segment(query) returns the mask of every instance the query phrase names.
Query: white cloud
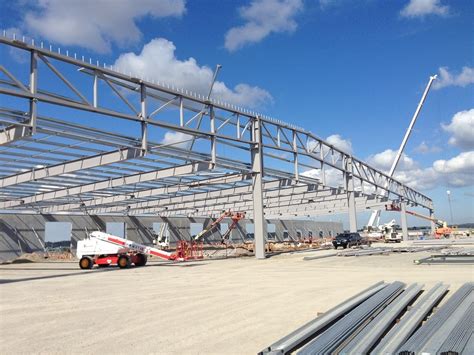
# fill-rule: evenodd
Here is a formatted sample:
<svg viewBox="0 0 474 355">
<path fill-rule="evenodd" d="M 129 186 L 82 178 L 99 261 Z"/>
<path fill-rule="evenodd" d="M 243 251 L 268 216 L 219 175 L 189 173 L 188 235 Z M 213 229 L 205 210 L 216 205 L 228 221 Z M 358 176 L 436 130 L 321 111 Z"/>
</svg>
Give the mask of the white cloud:
<svg viewBox="0 0 474 355">
<path fill-rule="evenodd" d="M 325 169 L 324 175 L 326 186 L 337 187 L 343 186 L 343 177 L 342 172 L 334 168 L 329 167 Z M 300 174 L 304 176 L 320 180 L 322 182 L 322 169 L 310 169 Z"/>
<path fill-rule="evenodd" d="M 64 45 L 75 45 L 91 49 L 101 53 L 108 52 L 113 42 L 120 46 L 137 43 L 141 39 L 142 34 L 136 25 L 136 20 L 148 16 L 159 18 L 172 16 L 177 17 L 183 15 L 185 11 L 185 0 L 117 0 L 113 1 L 103 0 L 84 0 L 80 1 L 68 0 L 35 0 L 36 8 L 27 12 L 24 18 L 24 24 L 28 30 L 45 38 Z"/>
<path fill-rule="evenodd" d="M 353 152 L 351 140 L 342 138 L 339 134 L 329 135 L 325 140 L 325 142 L 326 142 L 341 150 L 346 153 L 352 154 Z M 307 143 L 307 148 L 309 152 L 313 152 L 317 148 L 318 144 L 316 140 L 309 139 Z M 323 153 L 327 153 L 326 149 Z"/>
<path fill-rule="evenodd" d="M 374 167 L 385 172 L 389 171 L 395 159 L 397 152 L 388 148 L 387 150 L 370 156 L 366 159 L 369 164 Z M 398 164 L 396 171 L 403 171 L 410 170 L 416 168 L 416 164 L 414 160 L 406 155 L 407 154 L 403 153 Z"/>
<path fill-rule="evenodd" d="M 352 154 L 353 152 L 352 145 L 351 141 L 347 139 L 343 139 L 339 134 L 336 134 L 329 136 L 326 138 L 326 142 L 343 151 L 347 153 Z"/>
<path fill-rule="evenodd" d="M 449 140 L 449 144 L 465 149 L 474 149 L 474 108 L 469 110 L 459 112 L 454 115 L 449 125 L 443 125 L 442 123 L 442 128 L 446 131 L 452 134 Z"/>
<path fill-rule="evenodd" d="M 404 17 L 412 18 L 419 17 L 423 17 L 429 15 L 435 15 L 444 16 L 448 15 L 449 11 L 449 6 L 443 5 L 440 2 L 440 0 L 410 0 L 408 4 L 401 10 L 400 14 Z"/>
<path fill-rule="evenodd" d="M 474 173 L 474 151 L 469 151 L 461 153 L 457 156 L 448 160 L 438 160 L 433 163 L 433 167 L 435 171 L 444 174 L 469 173 L 474 176 L 473 171 Z"/>
<path fill-rule="evenodd" d="M 437 153 L 441 152 L 441 148 L 437 146 L 432 146 L 428 145 L 425 141 L 422 141 L 418 146 L 414 148 L 414 151 L 417 153 L 424 154 Z"/>
<path fill-rule="evenodd" d="M 343 176 L 341 172 L 337 169 L 327 167 L 324 174 L 326 186 L 337 187 L 343 186 Z M 329 135 L 325 140 L 326 142 L 343 151 L 347 153 L 352 154 L 352 145 L 350 140 L 342 138 L 339 134 Z M 314 178 L 322 181 L 322 169 L 310 169 L 300 174 L 303 176 Z M 316 140 L 310 140 L 307 144 L 307 149 L 312 152 L 317 146 Z"/>
<path fill-rule="evenodd" d="M 461 72 L 457 75 L 449 72 L 448 67 L 440 67 L 439 72 L 438 79 L 434 82 L 433 87 L 435 89 L 439 89 L 450 86 L 454 86 L 465 87 L 469 85 L 474 83 L 474 68 L 468 67 L 463 67 Z"/>
<path fill-rule="evenodd" d="M 114 65 L 120 71 L 150 78 L 160 82 L 170 83 L 177 87 L 184 88 L 199 93 L 203 95 L 207 95 L 213 75 L 213 70 L 206 66 L 200 66 L 193 57 L 183 60 L 178 59 L 175 54 L 176 46 L 171 42 L 162 38 L 154 39 L 144 46 L 140 54 L 136 54 L 131 52 L 120 55 Z M 237 105 L 254 108 L 259 107 L 267 103 L 273 101 L 271 95 L 264 89 L 246 84 L 238 84 L 233 89 L 229 88 L 222 81 L 217 81 L 213 87 L 212 97 Z"/>
<path fill-rule="evenodd" d="M 447 160 L 435 160 L 430 167 L 425 168 L 421 168 L 417 162 L 405 154 L 403 154 L 399 165 L 395 171 L 394 178 L 415 189 L 422 190 L 428 190 L 439 186 L 462 187 L 474 185 L 474 109 L 464 111 L 460 111 L 454 115 L 449 125 L 441 125 L 446 132 L 452 133 L 448 143 L 467 150 Z M 396 155 L 395 151 L 389 149 L 379 153 L 368 157 L 367 160 L 369 164 L 383 171 L 388 172 Z M 422 153 L 429 152 L 434 152 L 436 147 L 429 147 L 424 141 L 415 150 Z"/>
<path fill-rule="evenodd" d="M 421 168 L 418 163 L 411 158 L 403 154 L 400 164 L 395 171 L 394 178 L 403 183 L 417 190 L 428 190 L 440 186 L 446 186 L 457 187 L 470 186 L 474 184 L 474 174 L 471 173 L 474 171 L 474 150 L 468 152 L 464 152 L 448 160 L 438 160 L 433 163 L 431 167 Z M 369 164 L 383 171 L 388 172 L 395 156 L 396 152 L 391 150 L 386 151 L 370 156 L 367 160 Z"/>
<path fill-rule="evenodd" d="M 193 136 L 180 132 L 166 132 L 161 142 L 163 145 L 167 145 L 178 148 L 185 149 L 189 149 L 190 146 L 192 141 L 190 140 L 194 137 Z"/>
<path fill-rule="evenodd" d="M 297 29 L 297 24 L 294 18 L 303 8 L 303 4 L 302 0 L 253 0 L 250 5 L 239 9 L 240 16 L 247 22 L 244 25 L 232 28 L 225 34 L 225 48 L 232 52 L 239 49 L 247 44 L 259 42 L 272 33 L 293 32 Z"/>
<path fill-rule="evenodd" d="M 395 179 L 403 183 L 416 190 L 428 190 L 433 188 L 437 186 L 440 182 L 440 176 L 434 169 L 430 167 L 431 168 L 417 168 L 409 170 L 400 171 L 396 171 L 394 175 Z"/>
</svg>

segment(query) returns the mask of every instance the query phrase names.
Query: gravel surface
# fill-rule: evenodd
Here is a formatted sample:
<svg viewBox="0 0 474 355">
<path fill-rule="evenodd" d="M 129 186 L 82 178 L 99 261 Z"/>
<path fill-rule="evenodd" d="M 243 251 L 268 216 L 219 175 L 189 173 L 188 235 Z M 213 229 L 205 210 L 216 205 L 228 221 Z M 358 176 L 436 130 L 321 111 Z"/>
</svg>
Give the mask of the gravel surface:
<svg viewBox="0 0 474 355">
<path fill-rule="evenodd" d="M 413 259 L 429 256 L 430 253 L 407 253 L 358 257 L 336 257 L 303 262 L 302 257 L 333 251 L 281 254 L 261 261 L 245 258 L 173 264 L 153 261 L 145 267 L 122 270 L 115 268 L 83 271 L 73 262 L 15 264 L 0 266 L 0 354 L 23 353 L 128 353 L 133 352 L 167 354 L 254 354 L 313 318 L 378 281 L 422 282 L 427 288 L 439 281 L 449 283 L 453 291 L 466 281 L 474 280 L 474 269 L 472 265 L 413 265 Z"/>
</svg>

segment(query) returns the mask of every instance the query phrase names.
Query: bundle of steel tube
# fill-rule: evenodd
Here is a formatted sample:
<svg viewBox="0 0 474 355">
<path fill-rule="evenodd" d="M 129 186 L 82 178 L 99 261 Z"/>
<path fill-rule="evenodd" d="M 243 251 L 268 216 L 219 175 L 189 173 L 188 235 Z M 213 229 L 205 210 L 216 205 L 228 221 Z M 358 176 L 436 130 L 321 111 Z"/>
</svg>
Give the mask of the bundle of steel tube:
<svg viewBox="0 0 474 355">
<path fill-rule="evenodd" d="M 474 324 L 472 320 L 474 316 L 474 282 L 466 283 L 461 287 L 438 309 L 434 308 L 448 292 L 448 285 L 439 283 L 416 299 L 424 286 L 416 283 L 405 288 L 405 283 L 396 281 L 389 284 L 381 282 L 374 285 L 301 327 L 262 351 L 258 354 L 288 354 L 297 351 L 297 355 L 329 354 L 336 353 L 341 355 L 352 354 L 370 354 L 378 355 L 397 354 L 401 355 L 430 354 L 452 355 L 461 354 L 474 354 Z M 425 320 L 432 310 L 433 312 L 425 322 Z"/>
<path fill-rule="evenodd" d="M 401 346 L 399 353 L 403 355 L 408 355 L 421 353 L 428 354 L 436 354 L 458 324 L 471 306 L 474 301 L 474 283 L 470 282 L 465 284 L 449 298 L 447 302 L 424 323 L 409 339 L 406 343 Z"/>
<path fill-rule="evenodd" d="M 300 355 L 319 354 L 325 354 L 330 353 L 336 350 L 346 343 L 351 335 L 357 328 L 362 327 L 367 320 L 377 314 L 389 303 L 403 291 L 404 283 L 397 281 L 390 284 L 372 296 L 354 309 L 321 334 L 311 341 L 297 353 Z"/>
<path fill-rule="evenodd" d="M 443 354 L 461 354 L 464 350 L 464 353 L 469 354 L 473 354 L 473 352 L 466 349 L 469 341 L 471 347 L 474 347 L 474 304 L 471 304 L 468 310 L 462 317 L 458 324 L 454 328 L 451 332 L 446 340 L 441 346 L 437 352 Z"/>
<path fill-rule="evenodd" d="M 448 286 L 441 283 L 438 283 L 419 299 L 416 303 L 401 319 L 382 339 L 378 345 L 373 350 L 370 354 L 387 355 L 396 354 L 401 345 L 407 341 L 410 336 L 418 327 L 426 316 L 447 292 Z"/>
<path fill-rule="evenodd" d="M 370 350 L 383 334 L 392 324 L 396 319 L 399 314 L 401 314 L 419 293 L 424 285 L 415 283 L 406 288 L 404 292 L 391 303 L 369 323 L 348 343 L 339 351 L 339 354 L 366 354 Z"/>
<path fill-rule="evenodd" d="M 430 257 L 414 260 L 414 264 L 446 264 L 450 263 L 455 264 L 470 264 L 474 263 L 474 255 L 461 255 L 463 254 L 455 255 L 451 255 L 441 254 L 439 255 L 431 255 Z"/>
<path fill-rule="evenodd" d="M 285 354 L 299 347 L 314 336 L 325 327 L 357 306 L 387 286 L 387 284 L 383 282 L 379 282 L 363 291 L 341 304 L 324 313 L 324 314 L 309 322 L 273 344 L 262 351 L 258 354 Z"/>
<path fill-rule="evenodd" d="M 391 251 L 386 249 L 380 248 L 369 248 L 371 249 L 354 250 L 350 250 L 338 253 L 338 256 L 361 256 L 372 255 L 385 254 L 390 252 Z"/>
</svg>

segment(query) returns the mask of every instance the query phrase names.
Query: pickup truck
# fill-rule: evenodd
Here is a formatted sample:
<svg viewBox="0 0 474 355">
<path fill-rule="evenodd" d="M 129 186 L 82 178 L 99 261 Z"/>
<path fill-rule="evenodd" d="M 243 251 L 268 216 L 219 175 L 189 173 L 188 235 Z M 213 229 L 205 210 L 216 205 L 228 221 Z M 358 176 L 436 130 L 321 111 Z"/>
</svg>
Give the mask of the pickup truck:
<svg viewBox="0 0 474 355">
<path fill-rule="evenodd" d="M 337 235 L 333 242 L 332 242 L 335 249 L 339 247 L 343 247 L 344 249 L 348 247 L 360 245 L 362 244 L 362 239 L 359 233 L 343 233 L 338 235 Z"/>
</svg>

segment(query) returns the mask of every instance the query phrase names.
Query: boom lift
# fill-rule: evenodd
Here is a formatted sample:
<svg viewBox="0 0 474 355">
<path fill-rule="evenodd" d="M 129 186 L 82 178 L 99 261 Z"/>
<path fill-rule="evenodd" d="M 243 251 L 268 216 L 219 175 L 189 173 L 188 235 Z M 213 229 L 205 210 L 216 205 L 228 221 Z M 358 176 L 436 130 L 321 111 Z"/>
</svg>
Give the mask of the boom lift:
<svg viewBox="0 0 474 355">
<path fill-rule="evenodd" d="M 449 227 L 446 221 L 441 220 L 420 214 L 416 212 L 410 211 L 407 210 L 406 213 L 420 218 L 434 222 L 437 226 L 436 230 L 435 231 L 435 238 L 439 238 L 443 236 L 445 237 L 449 237 L 452 233 L 453 232 L 453 228 Z M 392 205 L 386 205 L 386 210 L 389 211 L 399 211 L 401 210 L 399 206 L 395 204 L 390 204 Z"/>
<path fill-rule="evenodd" d="M 169 240 L 168 223 L 161 223 L 160 228 L 159 234 L 153 239 L 153 244 L 158 245 L 163 249 L 169 248 Z"/>
<path fill-rule="evenodd" d="M 152 247 L 143 245 L 129 240 L 99 231 L 95 231 L 90 233 L 88 238 L 77 242 L 77 256 L 80 260 L 79 265 L 81 269 L 91 269 L 95 264 L 101 267 L 112 265 L 117 265 L 121 268 L 126 268 L 130 267 L 132 263 L 136 266 L 145 266 L 148 256 L 155 256 L 167 260 L 171 260 L 182 261 L 186 260 L 186 255 L 180 245 L 176 252 L 172 253 Z"/>
<path fill-rule="evenodd" d="M 223 234 L 221 238 L 221 242 L 224 243 L 228 240 L 232 230 L 235 229 L 239 221 L 245 218 L 245 212 L 237 212 L 233 213 L 229 210 L 230 211 L 224 211 L 219 218 L 218 218 L 206 228 L 204 229 L 194 237 L 194 241 L 199 241 L 203 236 L 217 227 L 221 221 L 225 218 L 232 218 L 232 223 L 229 227 L 227 231 Z"/>
</svg>

